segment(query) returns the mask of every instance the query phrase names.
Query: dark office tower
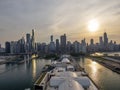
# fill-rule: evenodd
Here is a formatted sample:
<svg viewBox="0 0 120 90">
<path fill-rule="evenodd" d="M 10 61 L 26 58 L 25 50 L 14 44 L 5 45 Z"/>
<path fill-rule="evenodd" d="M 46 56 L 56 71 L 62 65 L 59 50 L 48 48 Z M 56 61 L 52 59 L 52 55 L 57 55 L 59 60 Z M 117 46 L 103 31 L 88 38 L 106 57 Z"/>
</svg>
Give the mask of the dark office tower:
<svg viewBox="0 0 120 90">
<path fill-rule="evenodd" d="M 26 34 L 26 51 L 27 53 L 31 51 L 31 36 L 28 32 L 28 34 Z"/>
<path fill-rule="evenodd" d="M 19 44 L 21 44 L 21 48 L 20 53 L 25 53 L 25 40 L 23 36 L 21 40 L 20 39 L 21 43 Z"/>
<path fill-rule="evenodd" d="M 16 50 L 15 48 L 16 52 L 17 53 L 25 53 L 25 40 L 23 36 L 21 39 L 16 42 Z"/>
<path fill-rule="evenodd" d="M 99 41 L 100 45 L 103 45 L 103 38 L 101 37 L 99 37 Z"/>
<path fill-rule="evenodd" d="M 59 53 L 60 44 L 59 43 L 59 39 L 56 39 L 56 52 Z"/>
<path fill-rule="evenodd" d="M 108 39 L 106 31 L 104 34 L 104 45 L 106 46 L 108 43 Z"/>
<path fill-rule="evenodd" d="M 5 45 L 5 51 L 6 53 L 10 53 L 10 42 L 6 42 Z"/>
<path fill-rule="evenodd" d="M 53 35 L 51 35 L 51 42 L 53 42 Z"/>
<path fill-rule="evenodd" d="M 66 34 L 65 34 L 60 37 L 61 47 L 61 53 L 66 53 Z"/>
<path fill-rule="evenodd" d="M 51 53 L 55 53 L 56 47 L 55 49 L 55 44 L 53 40 L 53 35 L 51 35 L 50 39 L 51 41 L 49 45 L 49 52 Z"/>
<path fill-rule="evenodd" d="M 90 42 L 91 45 L 95 44 L 94 43 L 94 39 L 91 39 Z"/>
<path fill-rule="evenodd" d="M 0 43 L 0 47 L 1 49 L 1 45 Z"/>
<path fill-rule="evenodd" d="M 71 51 L 71 45 L 72 45 L 70 41 L 67 41 L 67 53 L 70 53 Z"/>
<path fill-rule="evenodd" d="M 35 47 L 35 38 L 34 33 L 35 31 L 36 30 L 32 29 L 32 36 L 31 40 L 32 46 L 32 50 L 34 53 Z"/>
<path fill-rule="evenodd" d="M 35 51 L 37 51 L 37 43 L 35 43 Z"/>
<path fill-rule="evenodd" d="M 27 34 L 26 35 L 26 43 L 30 43 L 31 39 L 30 37 L 31 37 L 29 33 Z"/>
<path fill-rule="evenodd" d="M 114 41 L 115 46 L 116 45 L 116 41 Z"/>
</svg>

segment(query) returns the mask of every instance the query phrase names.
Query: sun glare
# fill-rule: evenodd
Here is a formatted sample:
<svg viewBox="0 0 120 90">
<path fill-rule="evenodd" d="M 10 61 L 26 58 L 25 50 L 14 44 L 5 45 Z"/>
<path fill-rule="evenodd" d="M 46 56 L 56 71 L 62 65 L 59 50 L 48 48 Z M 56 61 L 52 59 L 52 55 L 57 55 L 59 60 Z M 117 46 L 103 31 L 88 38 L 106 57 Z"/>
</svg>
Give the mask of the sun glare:
<svg viewBox="0 0 120 90">
<path fill-rule="evenodd" d="M 94 32 L 98 30 L 99 26 L 99 24 L 97 20 L 93 19 L 94 20 L 89 21 L 88 26 L 88 28 L 90 32 Z"/>
</svg>

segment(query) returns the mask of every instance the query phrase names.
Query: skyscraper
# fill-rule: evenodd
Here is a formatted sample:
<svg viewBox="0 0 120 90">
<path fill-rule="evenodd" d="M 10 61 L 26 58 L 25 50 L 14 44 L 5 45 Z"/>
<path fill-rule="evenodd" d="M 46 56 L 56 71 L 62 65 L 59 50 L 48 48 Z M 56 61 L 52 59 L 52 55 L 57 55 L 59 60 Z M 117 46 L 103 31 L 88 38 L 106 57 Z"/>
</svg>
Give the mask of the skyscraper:
<svg viewBox="0 0 120 90">
<path fill-rule="evenodd" d="M 104 45 L 104 44 L 102 36 L 100 36 L 99 39 L 99 48 L 98 46 L 99 51 L 103 51 L 104 47 L 103 49 Z"/>
<path fill-rule="evenodd" d="M 108 51 L 109 47 L 108 46 L 108 39 L 106 31 L 104 34 L 104 51 Z"/>
<path fill-rule="evenodd" d="M 90 41 L 91 46 L 92 45 L 94 44 L 94 40 L 92 38 Z"/>
<path fill-rule="evenodd" d="M 53 40 L 53 35 L 50 36 L 50 40 L 49 51 L 50 53 L 54 53 L 56 49 L 55 46 L 55 44 Z"/>
<path fill-rule="evenodd" d="M 104 34 L 104 45 L 106 46 L 108 43 L 108 39 L 106 31 Z"/>
<path fill-rule="evenodd" d="M 74 41 L 76 42 L 73 42 L 74 49 L 74 53 L 80 53 L 80 43 L 78 41 Z"/>
<path fill-rule="evenodd" d="M 34 34 L 35 30 L 33 28 L 32 31 L 32 36 L 31 40 L 32 44 L 32 50 L 34 53 L 35 49 L 35 38 Z"/>
<path fill-rule="evenodd" d="M 86 53 L 87 49 L 86 51 L 86 44 L 85 37 L 81 42 L 81 51 L 82 53 Z M 94 43 L 94 42 L 93 41 L 93 43 Z"/>
<path fill-rule="evenodd" d="M 100 45 L 103 45 L 103 38 L 101 37 L 99 37 L 99 41 Z"/>
<path fill-rule="evenodd" d="M 30 41 L 31 37 L 29 33 L 27 33 L 26 36 L 26 43 L 30 43 Z"/>
<path fill-rule="evenodd" d="M 11 41 L 10 44 L 10 53 L 12 54 L 17 53 L 18 49 L 17 41 Z"/>
<path fill-rule="evenodd" d="M 61 49 L 61 53 L 66 53 L 66 40 L 67 42 L 66 38 L 66 34 L 65 34 L 61 36 L 60 39 Z"/>
<path fill-rule="evenodd" d="M 51 35 L 51 42 L 53 42 L 53 35 Z"/>
<path fill-rule="evenodd" d="M 20 53 L 25 53 L 25 40 L 23 36 L 20 40 Z"/>
<path fill-rule="evenodd" d="M 26 34 L 26 51 L 27 53 L 31 51 L 31 36 L 28 32 L 28 34 Z"/>
<path fill-rule="evenodd" d="M 6 42 L 5 45 L 5 51 L 6 53 L 10 53 L 10 42 Z"/>
<path fill-rule="evenodd" d="M 95 50 L 94 39 L 91 39 L 90 41 L 89 50 L 90 52 L 94 52 Z"/>
<path fill-rule="evenodd" d="M 70 41 L 67 41 L 67 53 L 70 53 L 71 51 L 71 49 L 72 45 Z"/>
<path fill-rule="evenodd" d="M 56 52 L 59 53 L 60 43 L 59 44 L 59 39 L 56 39 Z"/>
</svg>

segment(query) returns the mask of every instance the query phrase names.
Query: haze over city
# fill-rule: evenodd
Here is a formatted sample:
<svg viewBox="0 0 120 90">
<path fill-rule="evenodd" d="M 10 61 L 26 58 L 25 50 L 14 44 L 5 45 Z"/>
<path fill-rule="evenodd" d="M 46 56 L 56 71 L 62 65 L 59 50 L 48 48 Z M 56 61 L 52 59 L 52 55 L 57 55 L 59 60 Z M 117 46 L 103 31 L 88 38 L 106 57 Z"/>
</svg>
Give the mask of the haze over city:
<svg viewBox="0 0 120 90">
<path fill-rule="evenodd" d="M 116 41 L 118 43 L 120 43 L 119 36 L 120 36 L 118 32 L 120 31 L 120 20 L 119 22 L 120 16 L 120 1 L 116 0 L 0 0 L 0 42 L 3 46 L 5 41 L 17 40 L 26 34 L 31 32 L 31 28 L 36 30 L 36 41 L 41 42 L 49 42 L 49 39 L 48 39 L 50 35 L 54 35 L 55 38 L 59 38 L 60 34 L 66 33 L 68 37 L 68 41 L 69 40 L 73 41 L 76 40 L 80 41 L 81 39 L 86 38 L 86 41 L 89 42 L 91 37 L 95 39 L 95 41 L 98 41 L 98 37 L 102 35 L 105 31 L 109 34 L 109 38 Z M 92 21 L 93 21 L 92 25 L 90 25 L 91 20 Z M 91 29 L 96 29 L 93 31 L 89 30 Z M 92 27 L 92 26 L 96 26 L 97 27 Z"/>
<path fill-rule="evenodd" d="M 120 0 L 0 0 L 0 90 L 120 90 Z"/>
</svg>

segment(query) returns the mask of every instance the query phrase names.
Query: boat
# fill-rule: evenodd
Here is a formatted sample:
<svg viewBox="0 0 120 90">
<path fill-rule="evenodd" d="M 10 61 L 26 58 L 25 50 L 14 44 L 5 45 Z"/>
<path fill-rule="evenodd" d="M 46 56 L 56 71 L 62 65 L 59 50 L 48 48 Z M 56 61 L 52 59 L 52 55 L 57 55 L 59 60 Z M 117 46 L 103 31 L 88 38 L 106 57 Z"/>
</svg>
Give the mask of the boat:
<svg viewBox="0 0 120 90">
<path fill-rule="evenodd" d="M 85 71 L 76 71 L 75 66 L 75 64 L 68 59 L 70 58 L 64 57 L 60 60 L 62 61 L 56 62 L 51 64 L 52 67 L 55 67 L 49 71 L 45 72 L 42 73 L 39 78 L 35 83 L 34 86 L 35 90 L 98 90 L 98 88 L 94 83 L 88 76 Z"/>
</svg>

